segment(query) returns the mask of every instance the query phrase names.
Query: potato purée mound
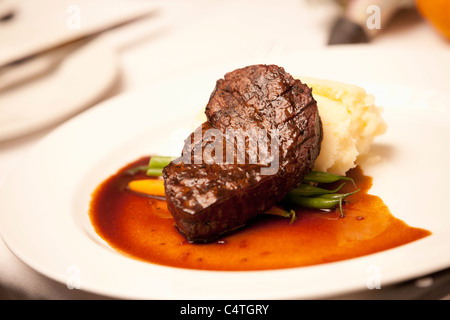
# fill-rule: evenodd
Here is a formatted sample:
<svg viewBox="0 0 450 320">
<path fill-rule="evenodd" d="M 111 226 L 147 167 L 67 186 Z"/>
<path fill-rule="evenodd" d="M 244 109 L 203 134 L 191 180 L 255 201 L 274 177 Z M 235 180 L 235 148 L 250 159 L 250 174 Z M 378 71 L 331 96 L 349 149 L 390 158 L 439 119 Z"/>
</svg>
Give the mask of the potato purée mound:
<svg viewBox="0 0 450 320">
<path fill-rule="evenodd" d="M 372 95 L 368 95 L 363 88 L 353 85 L 332 81 L 305 77 L 301 77 L 300 80 L 312 88 L 313 97 L 316 99 L 323 126 L 323 139 L 320 153 L 315 163 L 314 170 L 323 171 L 341 175 L 345 175 L 346 172 L 358 164 L 358 160 L 367 155 L 371 145 L 375 137 L 384 133 L 387 128 L 385 123 L 381 115 L 382 109 L 374 104 L 375 99 Z"/>
<path fill-rule="evenodd" d="M 340 175 L 345 175 L 347 171 L 355 167 L 363 156 L 367 156 L 371 145 L 375 137 L 384 133 L 387 128 L 381 115 L 382 109 L 374 104 L 375 99 L 372 95 L 368 95 L 364 89 L 359 86 L 338 82 L 307 77 L 296 77 L 311 87 L 313 96 L 316 99 L 323 127 L 323 139 L 319 156 L 316 160 L 314 170 L 323 171 Z M 204 122 L 206 118 L 203 109 L 197 116 L 193 125 L 194 130 L 199 125 Z"/>
</svg>

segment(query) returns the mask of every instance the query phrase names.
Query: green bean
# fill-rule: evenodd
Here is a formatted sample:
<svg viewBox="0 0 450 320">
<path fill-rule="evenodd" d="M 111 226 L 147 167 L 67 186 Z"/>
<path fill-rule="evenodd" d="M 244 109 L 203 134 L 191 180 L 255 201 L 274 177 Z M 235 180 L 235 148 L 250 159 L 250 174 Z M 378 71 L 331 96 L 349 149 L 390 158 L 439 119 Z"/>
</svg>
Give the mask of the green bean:
<svg viewBox="0 0 450 320">
<path fill-rule="evenodd" d="M 290 210 L 288 211 L 278 206 L 273 206 L 272 208 L 264 212 L 264 214 L 268 214 L 275 215 L 287 218 L 291 218 L 291 222 L 290 223 L 292 224 L 296 218 L 296 213 L 294 210 Z"/>
<path fill-rule="evenodd" d="M 162 172 L 163 168 L 148 168 L 146 173 L 148 177 L 149 176 L 162 176 Z"/>
<path fill-rule="evenodd" d="M 303 183 L 300 184 L 300 185 L 290 191 L 289 191 L 288 195 L 299 196 L 317 196 L 327 194 L 332 194 L 337 192 L 342 188 L 345 183 L 341 184 L 339 187 L 333 190 L 329 190 L 318 187 L 313 186 L 309 184 Z"/>
<path fill-rule="evenodd" d="M 342 204 L 344 199 L 360 190 L 356 190 L 356 191 L 344 194 L 338 194 L 334 193 L 330 194 L 325 194 L 318 196 L 313 197 L 289 195 L 286 198 L 286 200 L 293 204 L 308 208 L 317 209 L 331 209 L 339 206 L 340 210 L 340 216 L 342 217 L 344 216 L 342 208 Z"/>
<path fill-rule="evenodd" d="M 142 171 L 146 171 L 148 170 L 148 166 L 146 165 L 143 165 L 139 166 L 133 167 L 127 170 L 126 173 L 132 175 L 136 174 L 137 173 Z"/>
<path fill-rule="evenodd" d="M 171 161 L 175 159 L 174 157 L 164 156 L 151 156 L 148 166 L 150 168 L 162 168 L 168 165 Z"/>
<path fill-rule="evenodd" d="M 306 175 L 303 180 L 303 181 L 307 182 L 326 183 L 331 183 L 342 180 L 351 181 L 356 188 L 356 185 L 353 179 L 348 177 L 333 174 L 325 172 L 316 171 L 312 171 Z"/>
<path fill-rule="evenodd" d="M 131 168 L 126 171 L 127 173 L 133 175 L 141 171 L 146 171 L 148 176 L 161 176 L 162 174 L 162 169 L 169 164 L 172 160 L 177 159 L 173 157 L 163 156 L 152 156 L 149 161 L 148 165 L 142 165 L 134 167 Z"/>
<path fill-rule="evenodd" d="M 339 203 L 340 199 L 329 199 L 323 198 L 320 196 L 315 197 L 299 196 L 292 196 L 288 195 L 285 199 L 291 203 L 303 207 L 315 209 L 331 209 L 336 207 Z"/>
<path fill-rule="evenodd" d="M 347 197 L 351 195 L 356 193 L 357 192 L 361 190 L 359 189 L 358 189 L 354 191 L 349 193 L 343 194 L 339 194 L 335 193 L 331 194 L 324 194 L 320 196 L 321 198 L 326 199 L 340 199 L 344 200 Z"/>
<path fill-rule="evenodd" d="M 161 176 L 162 174 L 162 169 L 166 166 L 173 160 L 175 159 L 174 157 L 164 156 L 151 156 L 149 163 L 147 167 L 147 175 L 150 176 Z"/>
<path fill-rule="evenodd" d="M 342 206 L 344 199 L 351 195 L 356 193 L 357 192 L 361 190 L 359 189 L 358 189 L 353 192 L 348 193 L 344 194 L 327 194 L 320 196 L 325 199 L 330 199 L 339 200 L 340 214 L 341 217 L 344 217 Z"/>
</svg>

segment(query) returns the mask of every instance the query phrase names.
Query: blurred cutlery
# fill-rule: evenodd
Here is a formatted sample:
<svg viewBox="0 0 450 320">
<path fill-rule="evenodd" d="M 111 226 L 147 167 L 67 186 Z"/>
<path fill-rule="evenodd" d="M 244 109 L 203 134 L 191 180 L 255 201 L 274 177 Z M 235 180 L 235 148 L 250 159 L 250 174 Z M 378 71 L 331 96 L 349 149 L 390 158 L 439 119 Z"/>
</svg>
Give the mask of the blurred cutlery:
<svg viewBox="0 0 450 320">
<path fill-rule="evenodd" d="M 105 26 L 90 33 L 84 34 L 53 46 L 46 47 L 42 50 L 14 57 L 16 59 L 0 66 L 0 92 L 27 81 L 32 80 L 56 68 L 66 55 L 80 47 L 96 37 L 107 32 L 138 21 L 147 17 L 151 13 L 145 12 L 143 14 Z"/>
<path fill-rule="evenodd" d="M 343 8 L 343 14 L 336 21 L 332 28 L 328 44 L 330 45 L 363 43 L 370 42 L 391 19 L 397 11 L 401 9 L 414 7 L 415 3 L 414 0 L 336 0 Z M 369 21 L 372 16 L 380 22 L 382 26 L 376 27 L 369 25 L 374 21 Z M 379 14 L 378 17 L 373 16 Z"/>
<path fill-rule="evenodd" d="M 12 0 L 0 0 L 0 22 L 8 21 L 9 20 L 14 16 L 15 12 L 15 6 Z"/>
</svg>

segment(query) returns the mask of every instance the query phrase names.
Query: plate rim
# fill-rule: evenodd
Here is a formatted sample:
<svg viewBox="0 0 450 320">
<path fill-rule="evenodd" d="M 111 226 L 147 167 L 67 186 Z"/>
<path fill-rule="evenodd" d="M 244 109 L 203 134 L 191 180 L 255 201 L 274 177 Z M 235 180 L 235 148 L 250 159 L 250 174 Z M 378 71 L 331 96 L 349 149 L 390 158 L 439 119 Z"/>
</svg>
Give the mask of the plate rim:
<svg viewBox="0 0 450 320">
<path fill-rule="evenodd" d="M 30 122 L 20 122 L 14 125 L 10 125 L 0 131 L 0 142 L 5 142 L 29 135 L 33 133 L 58 124 L 83 111 L 88 107 L 93 105 L 97 102 L 104 96 L 117 80 L 119 75 L 119 71 L 116 51 L 106 38 L 101 36 L 92 40 L 77 50 L 76 58 L 71 58 L 62 62 L 58 70 L 63 70 L 75 64 L 81 51 L 81 57 L 87 53 L 95 52 L 97 57 L 99 51 L 103 58 L 101 59 L 102 69 L 107 72 L 97 73 L 101 75 L 96 82 L 97 85 L 96 90 L 89 90 L 83 97 L 78 99 L 74 102 L 70 102 L 70 107 L 64 108 L 58 112 L 53 112 L 37 120 Z M 62 74 L 66 74 L 66 71 L 61 71 Z"/>
</svg>

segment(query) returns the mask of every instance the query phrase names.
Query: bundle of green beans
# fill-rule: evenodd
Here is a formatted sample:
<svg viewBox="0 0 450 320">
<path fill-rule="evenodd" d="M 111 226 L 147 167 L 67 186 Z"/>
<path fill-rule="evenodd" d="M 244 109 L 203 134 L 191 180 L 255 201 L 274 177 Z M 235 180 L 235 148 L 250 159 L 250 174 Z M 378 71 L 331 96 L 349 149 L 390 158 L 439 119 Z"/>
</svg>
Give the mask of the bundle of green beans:
<svg viewBox="0 0 450 320">
<path fill-rule="evenodd" d="M 352 179 L 348 177 L 336 175 L 324 172 L 313 171 L 306 175 L 301 184 L 289 192 L 285 198 L 286 202 L 292 205 L 315 209 L 332 209 L 339 206 L 340 212 L 340 216 L 343 217 L 344 215 L 342 207 L 344 199 L 360 190 L 356 189 L 356 185 Z M 321 184 L 327 184 L 339 181 L 345 181 L 339 186 L 335 190 L 331 190 L 315 186 L 314 183 Z M 355 187 L 355 191 L 347 193 L 337 193 L 344 186 L 347 181 L 351 181 Z"/>
<path fill-rule="evenodd" d="M 283 207 L 277 206 L 265 213 L 291 218 L 291 222 L 295 220 L 295 211 L 291 209 L 284 209 L 285 206 L 292 207 L 303 207 L 315 209 L 333 209 L 339 207 L 340 211 L 340 216 L 343 217 L 344 215 L 342 207 L 345 198 L 359 191 L 352 178 L 319 171 L 312 171 L 304 177 L 302 182 L 295 188 L 289 191 L 283 202 Z M 130 169 L 128 173 L 132 174 L 141 171 L 146 171 L 147 176 L 161 176 L 163 168 L 176 158 L 165 156 L 151 156 L 148 166 L 141 166 Z M 352 182 L 356 190 L 349 193 L 337 193 L 347 182 Z M 338 182 L 339 181 L 345 181 L 339 186 L 332 190 L 327 189 L 316 186 Z"/>
</svg>

